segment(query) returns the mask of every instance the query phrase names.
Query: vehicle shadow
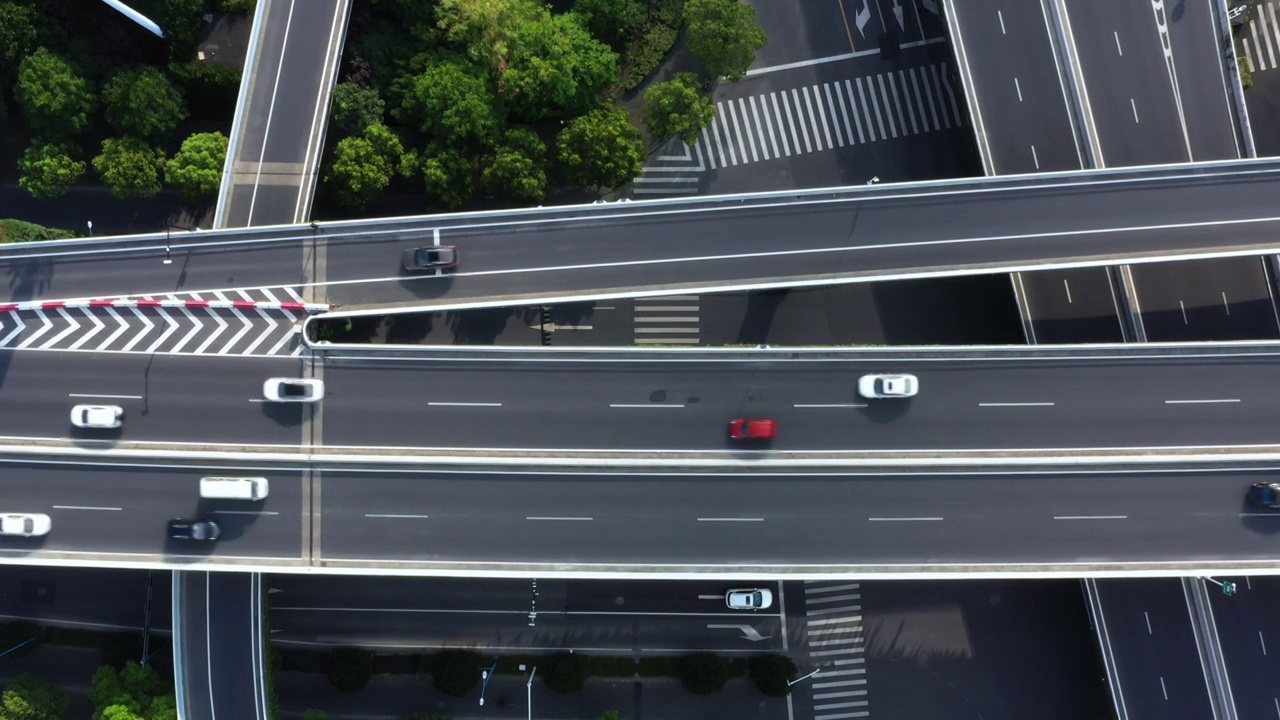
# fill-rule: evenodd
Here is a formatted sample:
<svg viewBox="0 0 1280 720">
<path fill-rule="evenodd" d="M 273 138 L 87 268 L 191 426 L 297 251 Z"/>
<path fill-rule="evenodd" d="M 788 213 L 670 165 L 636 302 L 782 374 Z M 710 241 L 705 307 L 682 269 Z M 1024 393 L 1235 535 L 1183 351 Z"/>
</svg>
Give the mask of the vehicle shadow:
<svg viewBox="0 0 1280 720">
<path fill-rule="evenodd" d="M 1280 533 L 1280 510 L 1272 510 L 1254 505 L 1246 498 L 1241 500 L 1240 517 L 1242 526 L 1251 532 L 1262 535 L 1275 535 Z"/>
<path fill-rule="evenodd" d="M 882 424 L 896 421 L 908 413 L 914 398 L 881 399 L 865 399 L 855 395 L 853 402 L 859 404 L 866 404 L 865 408 L 858 408 L 859 412 L 870 421 Z"/>
<path fill-rule="evenodd" d="M 399 272 L 401 277 L 398 283 L 400 287 L 418 299 L 433 299 L 445 296 L 450 290 L 453 284 L 454 273 L 412 273 L 403 269 Z"/>
<path fill-rule="evenodd" d="M 310 403 L 284 402 L 261 402 L 263 415 L 281 426 L 291 426 L 300 425 Z"/>
</svg>

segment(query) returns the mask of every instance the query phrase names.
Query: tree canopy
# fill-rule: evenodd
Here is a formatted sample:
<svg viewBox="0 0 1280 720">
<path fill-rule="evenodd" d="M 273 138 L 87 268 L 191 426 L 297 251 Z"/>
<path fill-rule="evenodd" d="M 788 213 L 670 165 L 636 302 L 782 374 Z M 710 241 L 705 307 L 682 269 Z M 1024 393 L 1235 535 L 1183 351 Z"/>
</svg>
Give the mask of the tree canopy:
<svg viewBox="0 0 1280 720">
<path fill-rule="evenodd" d="M 68 699 L 61 687 L 42 681 L 29 674 L 22 674 L 9 683 L 0 696 L 0 720 L 61 720 L 68 704 Z"/>
<path fill-rule="evenodd" d="M 72 157 L 72 147 L 65 143 L 51 143 L 36 139 L 25 149 L 18 163 L 19 173 L 19 184 L 33 197 L 44 199 L 59 197 L 84 174 L 87 164 Z"/>
<path fill-rule="evenodd" d="M 688 49 L 701 63 L 711 78 L 723 77 L 735 81 L 743 77 L 755 57 L 755 53 L 767 43 L 768 38 L 756 21 L 755 10 L 751 5 L 735 0 L 687 0 L 684 13 L 688 26 Z"/>
<path fill-rule="evenodd" d="M 631 125 L 624 110 L 613 107 L 601 107 L 570 122 L 557 138 L 558 156 L 570 181 L 581 185 L 617 189 L 634 179 L 641 171 L 645 157 L 639 130 Z"/>
<path fill-rule="evenodd" d="M 345 138 L 337 143 L 329 169 L 325 176 L 326 185 L 333 194 L 338 203 L 349 209 L 358 210 L 367 208 L 391 182 L 403 150 L 401 143 L 389 129 L 381 125 L 373 125 L 366 129 L 362 136 Z"/>
<path fill-rule="evenodd" d="M 35 46 L 37 39 L 36 15 L 33 8 L 5 0 L 0 2 L 0 80 L 11 80 L 13 71 Z"/>
<path fill-rule="evenodd" d="M 636 0 L 576 0 L 572 10 L 586 21 L 586 26 L 595 38 L 617 49 L 622 48 L 635 38 L 648 16 L 648 9 Z"/>
<path fill-rule="evenodd" d="M 94 107 L 94 97 L 86 80 L 78 75 L 74 69 L 66 60 L 44 48 L 39 48 L 24 59 L 19 67 L 15 98 L 28 122 L 33 129 L 47 136 L 59 137 L 77 134 L 88 128 Z"/>
<path fill-rule="evenodd" d="M 376 90 L 364 87 L 354 82 L 343 82 L 335 86 L 332 95 L 332 121 L 344 136 L 360 135 L 369 126 L 384 123 L 384 102 Z"/>
<path fill-rule="evenodd" d="M 547 179 L 545 168 L 546 147 L 533 132 L 523 129 L 513 129 L 507 132 L 486 163 L 482 173 L 482 181 L 487 191 L 498 198 L 522 204 L 531 204 L 542 200 L 546 193 Z"/>
<path fill-rule="evenodd" d="M 448 39 L 464 49 L 472 59 L 499 73 L 504 71 L 513 49 L 513 39 L 520 28 L 535 21 L 545 13 L 538 0 L 439 0 L 436 11 L 438 24 Z"/>
<path fill-rule="evenodd" d="M 401 105 L 402 117 L 413 122 L 434 141 L 451 146 L 482 146 L 496 134 L 499 121 L 494 108 L 494 97 L 490 89 L 488 79 L 471 67 L 459 62 L 444 61 L 431 64 L 420 74 L 414 78 L 406 91 Z"/>
<path fill-rule="evenodd" d="M 102 144 L 102 152 L 92 160 L 92 165 L 115 196 L 122 199 L 152 197 L 160 191 L 160 170 L 165 160 L 163 152 L 135 137 L 105 139 Z"/>
<path fill-rule="evenodd" d="M 185 103 L 180 92 L 159 69 L 152 65 L 118 70 L 105 83 L 102 93 L 106 119 L 118 132 L 157 144 L 168 139 L 177 127 L 188 116 Z"/>
<path fill-rule="evenodd" d="M 194 202 L 216 195 L 221 185 L 222 175 L 229 143 L 228 138 L 218 132 L 193 134 L 184 140 L 179 151 L 165 165 L 164 172 L 166 184 L 180 191 L 185 200 Z"/>
<path fill-rule="evenodd" d="M 600 90 L 618 78 L 618 56 L 612 49 L 592 37 L 579 16 L 572 12 L 558 15 L 543 11 L 540 18 L 517 29 L 514 39 L 516 49 L 506 70 L 499 80 L 500 94 L 508 101 L 514 114 L 527 121 L 534 121 L 558 114 L 577 115 L 592 107 Z"/>
<path fill-rule="evenodd" d="M 426 155 L 421 162 L 420 172 L 427 198 L 431 202 L 450 209 L 458 207 L 469 199 L 473 192 L 472 167 L 467 158 L 454 149 L 440 149 Z"/>
<path fill-rule="evenodd" d="M 653 136 L 658 139 L 675 136 L 690 144 L 695 143 L 699 132 L 711 122 L 716 112 L 715 104 L 710 97 L 701 93 L 698 78 L 692 73 L 679 73 L 669 81 L 653 85 L 644 94 L 644 122 Z"/>
</svg>

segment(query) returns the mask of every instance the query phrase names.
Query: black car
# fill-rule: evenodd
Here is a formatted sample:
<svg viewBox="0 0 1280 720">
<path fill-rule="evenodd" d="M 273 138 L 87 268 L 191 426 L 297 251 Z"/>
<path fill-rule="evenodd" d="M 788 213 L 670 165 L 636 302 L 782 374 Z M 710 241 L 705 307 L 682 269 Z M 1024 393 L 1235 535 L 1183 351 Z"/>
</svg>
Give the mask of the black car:
<svg viewBox="0 0 1280 720">
<path fill-rule="evenodd" d="M 212 541 L 218 539 L 220 532 L 220 526 L 213 520 L 183 519 L 179 518 L 168 522 L 168 535 L 170 539 L 185 540 Z"/>
<path fill-rule="evenodd" d="M 1280 509 L 1280 483 L 1273 482 L 1271 483 L 1256 483 L 1252 484 L 1247 494 L 1248 502 L 1254 506 L 1271 509 Z"/>
<path fill-rule="evenodd" d="M 413 248 L 406 250 L 403 255 L 402 262 L 403 268 L 407 271 L 422 271 L 434 269 L 447 269 L 457 267 L 459 260 L 459 254 L 456 246 L 448 245 Z"/>
</svg>

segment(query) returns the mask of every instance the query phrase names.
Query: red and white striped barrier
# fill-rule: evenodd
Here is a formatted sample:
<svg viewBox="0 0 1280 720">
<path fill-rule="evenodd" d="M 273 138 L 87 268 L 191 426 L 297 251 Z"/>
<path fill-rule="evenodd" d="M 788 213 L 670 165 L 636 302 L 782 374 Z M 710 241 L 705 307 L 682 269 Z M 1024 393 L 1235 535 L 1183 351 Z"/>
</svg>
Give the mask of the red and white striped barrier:
<svg viewBox="0 0 1280 720">
<path fill-rule="evenodd" d="M 312 313 L 326 312 L 330 309 L 329 304 L 296 302 L 278 302 L 239 300 L 164 300 L 124 298 L 59 301 L 35 301 L 0 304 L 0 312 L 40 310 L 53 310 L 61 308 L 81 308 L 106 307 L 125 308 L 129 307 L 146 308 L 180 308 L 258 310 L 285 310 Z"/>
</svg>

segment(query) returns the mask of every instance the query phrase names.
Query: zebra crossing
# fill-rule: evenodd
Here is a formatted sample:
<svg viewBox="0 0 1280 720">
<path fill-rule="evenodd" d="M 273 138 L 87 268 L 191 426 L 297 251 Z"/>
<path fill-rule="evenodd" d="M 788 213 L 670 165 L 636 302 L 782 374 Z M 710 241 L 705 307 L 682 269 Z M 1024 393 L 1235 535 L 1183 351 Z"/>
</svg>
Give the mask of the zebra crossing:
<svg viewBox="0 0 1280 720">
<path fill-rule="evenodd" d="M 48 309 L 17 310 L 0 313 L 0 348 L 24 350 L 52 350 L 151 354 L 242 355 L 300 355 L 306 348 L 299 335 L 305 313 L 281 309 L 277 310 L 223 308 L 153 307 L 60 307 Z"/>
<path fill-rule="evenodd" d="M 962 126 L 962 114 L 944 62 L 836 81 L 718 101 L 716 115 L 692 146 L 675 139 L 633 183 L 633 194 L 696 194 L 705 171 L 895 139 Z"/>
<path fill-rule="evenodd" d="M 1248 62 L 1251 71 L 1256 72 L 1280 67 L 1280 22 L 1277 18 L 1277 2 L 1273 1 L 1254 4 L 1254 12 L 1245 29 L 1238 34 L 1239 43 Z"/>
<path fill-rule="evenodd" d="M 646 298 L 642 297 L 634 300 L 634 342 L 638 345 L 650 344 L 671 345 L 695 345 L 699 344 L 699 298 L 695 294 Z"/>
<path fill-rule="evenodd" d="M 867 697 L 865 661 L 865 638 L 863 632 L 860 583 L 838 581 L 808 581 L 804 584 L 806 641 L 810 662 L 819 670 L 811 685 L 815 720 L 846 720 L 869 717 L 869 701 Z"/>
</svg>

